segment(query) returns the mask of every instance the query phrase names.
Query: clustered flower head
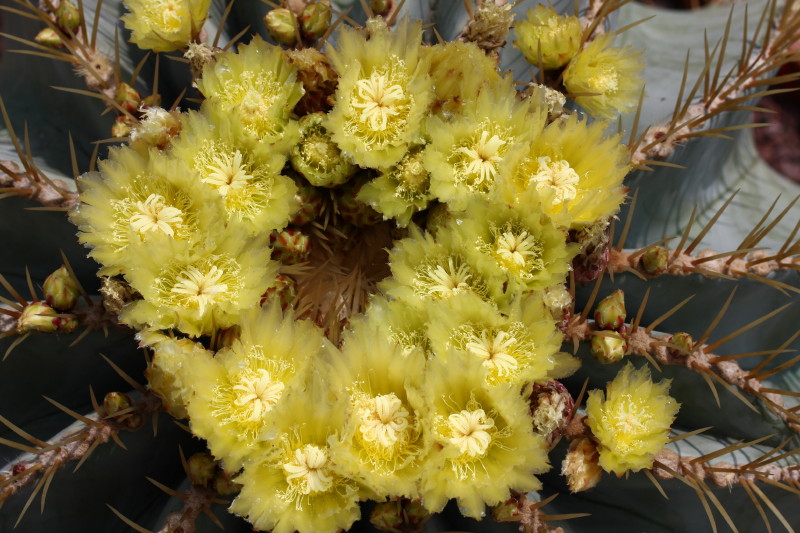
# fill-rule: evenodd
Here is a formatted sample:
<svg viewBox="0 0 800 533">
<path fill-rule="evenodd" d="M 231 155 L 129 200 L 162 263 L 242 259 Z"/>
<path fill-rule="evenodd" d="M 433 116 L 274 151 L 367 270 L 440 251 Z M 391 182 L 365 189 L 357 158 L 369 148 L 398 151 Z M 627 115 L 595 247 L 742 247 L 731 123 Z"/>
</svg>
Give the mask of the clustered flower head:
<svg viewBox="0 0 800 533">
<path fill-rule="evenodd" d="M 147 373 L 150 385 L 172 415 L 188 418 L 192 433 L 206 440 L 210 451 L 242 488 L 230 508 L 261 530 L 331 533 L 349 527 L 360 517 L 360 501 L 414 500 L 429 512 L 438 512 L 454 498 L 463 514 L 477 518 L 515 493 L 540 489 L 537 475 L 549 470 L 548 440 L 537 432 L 529 403 L 530 387 L 572 375 L 581 362 L 561 351 L 562 333 L 557 328 L 572 300 L 564 285 L 579 246 L 568 241 L 569 231 L 601 225 L 617 212 L 625 194 L 621 181 L 629 169 L 619 137 L 606 135 L 606 124 L 562 114 L 562 94 L 543 88 L 520 94 L 482 49 L 467 41 L 423 46 L 421 24 L 404 19 L 391 28 L 377 17 L 361 29 L 343 28 L 323 52 L 284 51 L 258 37 L 234 50 L 216 53 L 194 70 L 203 100 L 198 110 L 146 112 L 130 146 L 112 149 L 97 171 L 80 177 L 81 203 L 70 215 L 102 274 L 130 284 L 132 301 L 125 302 L 119 317 L 154 354 Z M 592 391 L 587 408 L 604 469 L 618 473 L 645 468 L 662 445 L 677 407 L 661 385 L 626 367 L 603 398 Z M 342 236 L 395 235 L 372 251 L 382 260 L 360 268 L 382 268 L 391 273 L 377 284 L 363 315 L 349 315 L 349 299 L 333 284 L 315 293 L 338 311 L 340 332 L 295 317 L 309 311 L 298 295 L 308 288 L 288 277 L 285 266 L 316 257 L 309 253 L 329 224 Z M 535 49 L 547 68 L 568 67 L 570 84 L 589 75 L 599 52 L 581 45 L 579 27 L 541 6 L 518 29 L 519 46 Z M 130 2 L 127 24 L 181 47 L 188 44 L 159 30 L 150 10 L 159 2 Z M 135 32 L 134 43 L 157 50 L 156 46 Z M 626 70 L 618 69 L 615 78 L 624 89 Z M 623 91 L 603 99 L 610 106 Z"/>
</svg>

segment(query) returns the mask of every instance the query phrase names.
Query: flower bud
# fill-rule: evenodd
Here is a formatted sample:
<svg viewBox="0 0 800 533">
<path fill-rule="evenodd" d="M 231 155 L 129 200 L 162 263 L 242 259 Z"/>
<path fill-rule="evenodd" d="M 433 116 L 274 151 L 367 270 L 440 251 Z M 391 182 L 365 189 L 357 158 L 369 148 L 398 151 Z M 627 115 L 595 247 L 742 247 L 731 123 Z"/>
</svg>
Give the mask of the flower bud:
<svg viewBox="0 0 800 533">
<path fill-rule="evenodd" d="M 277 298 L 281 306 L 284 311 L 292 306 L 297 294 L 295 280 L 290 277 L 281 274 L 277 274 L 274 285 L 268 289 L 262 296 L 261 301 L 261 306 L 273 299 Z"/>
<path fill-rule="evenodd" d="M 21 314 L 17 320 L 17 332 L 21 334 L 29 332 L 36 331 L 51 333 L 58 331 L 57 312 L 45 302 L 37 301 L 26 305 Z"/>
<path fill-rule="evenodd" d="M 139 92 L 125 82 L 120 82 L 116 90 L 114 101 L 124 109 L 130 113 L 136 113 L 141 105 L 141 98 Z"/>
<path fill-rule="evenodd" d="M 594 317 L 597 327 L 603 329 L 619 330 L 623 326 L 626 316 L 626 310 L 624 300 L 624 294 L 622 290 L 617 289 L 599 303 L 596 307 Z"/>
<path fill-rule="evenodd" d="M 363 227 L 375 225 L 383 221 L 383 215 L 379 213 L 365 203 L 357 199 L 357 196 L 360 191 L 362 186 L 369 180 L 368 176 L 363 175 L 352 180 L 347 186 L 340 189 L 340 194 L 336 197 L 338 212 L 345 221 L 358 227 Z"/>
<path fill-rule="evenodd" d="M 293 13 L 289 9 L 281 8 L 271 10 L 264 18 L 264 22 L 267 27 L 267 30 L 271 38 L 278 43 L 287 46 L 293 46 L 296 42 L 296 28 L 297 22 Z"/>
<path fill-rule="evenodd" d="M 326 111 L 331 108 L 338 78 L 336 71 L 332 68 L 326 55 L 312 47 L 286 51 L 286 56 L 289 61 L 297 70 L 297 80 L 303 84 L 305 93 L 294 109 L 300 116 L 315 112 Z"/>
<path fill-rule="evenodd" d="M 322 192 L 317 188 L 308 184 L 305 180 L 297 179 L 295 183 L 297 187 L 297 192 L 295 195 L 299 208 L 289 223 L 295 226 L 303 226 L 315 220 L 322 212 L 324 205 L 324 197 Z"/>
<path fill-rule="evenodd" d="M 494 521 L 499 522 L 519 522 L 522 518 L 522 500 L 526 497 L 523 495 L 517 494 L 512 491 L 512 497 L 509 499 L 496 505 L 491 508 L 491 514 Z"/>
<path fill-rule="evenodd" d="M 217 469 L 217 465 L 212 455 L 206 452 L 194 453 L 187 461 L 188 471 L 188 476 L 192 484 L 196 486 L 205 487 L 210 485 L 214 481 Z"/>
<path fill-rule="evenodd" d="M 53 308 L 63 311 L 69 311 L 75 306 L 79 295 L 78 284 L 63 264 L 61 267 L 49 275 L 45 280 L 43 285 L 43 289 L 46 301 Z"/>
<path fill-rule="evenodd" d="M 214 479 L 214 487 L 217 493 L 222 496 L 227 496 L 235 494 L 239 492 L 241 488 L 241 485 L 233 481 L 230 476 L 221 469 L 217 469 Z"/>
<path fill-rule="evenodd" d="M 430 515 L 425 509 L 419 501 L 406 499 L 402 499 L 380 502 L 376 504 L 370 517 L 370 521 L 373 526 L 383 531 L 394 533 L 402 533 L 408 531 L 420 531 L 425 522 L 429 519 Z"/>
<path fill-rule="evenodd" d="M 81 20 L 81 14 L 77 6 L 68 0 L 62 0 L 55 12 L 58 25 L 63 29 L 73 33 L 76 31 L 80 24 Z"/>
<path fill-rule="evenodd" d="M 683 332 L 677 332 L 671 336 L 670 343 L 676 346 L 678 348 L 669 347 L 668 350 L 670 354 L 676 357 L 687 357 L 694 351 L 694 342 L 692 337 L 690 334 Z"/>
<path fill-rule="evenodd" d="M 270 236 L 270 242 L 272 246 L 272 258 L 285 264 L 295 264 L 305 261 L 310 253 L 311 241 L 308 235 L 298 229 L 293 229 L 289 228 L 281 231 L 275 231 Z"/>
<path fill-rule="evenodd" d="M 324 117 L 324 113 L 314 113 L 303 117 L 299 123 L 301 135 L 301 139 L 293 148 L 291 154 L 291 163 L 294 169 L 303 175 L 311 185 L 323 187 L 336 187 L 346 182 L 355 173 L 356 167 L 342 153 L 322 123 Z"/>
<path fill-rule="evenodd" d="M 72 315 L 66 315 L 55 318 L 54 321 L 56 328 L 59 333 L 72 333 L 78 326 L 78 322 L 76 317 Z"/>
<path fill-rule="evenodd" d="M 383 16 L 387 15 L 393 6 L 393 0 L 369 0 L 369 6 L 372 11 L 375 15 Z"/>
<path fill-rule="evenodd" d="M 617 333 L 609 330 L 605 330 L 594 333 L 591 342 L 591 352 L 594 358 L 600 362 L 606 364 L 611 364 L 619 362 L 625 356 L 627 349 L 627 343 L 625 339 L 617 337 Z"/>
<path fill-rule="evenodd" d="M 115 123 L 111 126 L 111 133 L 112 137 L 117 138 L 123 138 L 127 137 L 131 134 L 132 130 L 127 117 L 122 115 L 116 117 Z"/>
<path fill-rule="evenodd" d="M 562 465 L 562 475 L 566 476 L 569 488 L 571 492 L 576 493 L 590 489 L 597 485 L 602 475 L 602 470 L 599 465 L 599 454 L 593 441 L 590 438 L 584 437 L 575 440 L 571 442 L 568 452 Z"/>
<path fill-rule="evenodd" d="M 665 271 L 668 266 L 668 256 L 667 252 L 664 248 L 656 246 L 652 246 L 643 253 L 641 261 L 644 269 L 648 274 L 655 275 L 659 274 Z"/>
<path fill-rule="evenodd" d="M 533 420 L 533 429 L 547 439 L 548 444 L 552 444 L 561 434 L 569 423 L 572 412 L 574 401 L 566 387 L 558 381 L 552 381 L 545 384 L 534 384 L 530 398 L 531 412 Z"/>
<path fill-rule="evenodd" d="M 105 412 L 107 417 L 114 418 L 119 412 L 127 410 L 131 408 L 131 400 L 126 394 L 118 392 L 110 392 L 103 398 L 103 409 Z M 130 414 L 127 412 L 123 414 Z"/>
<path fill-rule="evenodd" d="M 35 36 L 34 41 L 38 44 L 54 48 L 60 48 L 64 47 L 64 43 L 58 33 L 51 28 L 46 28 L 42 30 Z"/>
<path fill-rule="evenodd" d="M 302 32 L 305 38 L 313 41 L 318 39 L 323 36 L 330 26 L 332 17 L 332 12 L 330 6 L 325 3 L 317 2 L 306 6 L 303 10 L 300 16 L 300 20 Z"/>
</svg>

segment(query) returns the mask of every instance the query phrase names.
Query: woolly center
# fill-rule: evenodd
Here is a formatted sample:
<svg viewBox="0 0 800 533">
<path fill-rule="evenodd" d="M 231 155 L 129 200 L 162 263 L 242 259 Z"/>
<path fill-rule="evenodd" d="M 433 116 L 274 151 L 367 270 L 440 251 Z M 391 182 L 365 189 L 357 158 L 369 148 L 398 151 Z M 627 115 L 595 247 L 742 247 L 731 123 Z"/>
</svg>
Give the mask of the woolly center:
<svg viewBox="0 0 800 533">
<path fill-rule="evenodd" d="M 552 205 L 559 204 L 574 199 L 577 194 L 576 186 L 579 182 L 579 176 L 566 160 L 562 160 L 552 161 L 549 156 L 537 157 L 538 169 L 531 179 L 535 182 L 536 190 L 542 193 L 553 192 Z"/>
<path fill-rule="evenodd" d="M 486 415 L 482 408 L 470 411 L 464 409 L 459 413 L 451 414 L 448 418 L 448 425 L 451 432 L 450 442 L 458 447 L 462 454 L 473 458 L 484 455 L 492 441 L 492 436 L 490 432 L 494 429 L 494 421 Z"/>
<path fill-rule="evenodd" d="M 254 422 L 261 420 L 279 401 L 283 393 L 285 386 L 282 382 L 273 380 L 268 370 L 264 369 L 248 370 L 233 388 L 235 405 L 245 408 L 247 415 L 246 420 Z"/>
<path fill-rule="evenodd" d="M 404 431 L 410 427 L 409 412 L 403 405 L 402 401 L 393 393 L 374 397 L 367 401 L 360 411 L 362 422 L 359 428 L 362 438 L 368 442 L 375 442 L 385 447 L 391 447 L 396 443 Z"/>
<path fill-rule="evenodd" d="M 487 368 L 490 372 L 495 373 L 500 376 L 504 376 L 512 374 L 516 372 L 519 365 L 517 359 L 511 354 L 518 340 L 504 331 L 500 331 L 494 336 L 487 334 L 487 331 L 482 331 L 479 338 L 476 334 L 471 335 L 471 341 L 466 343 L 466 348 L 469 352 L 483 360 L 483 366 Z"/>
<path fill-rule="evenodd" d="M 287 474 L 286 478 L 292 490 L 305 495 L 328 491 L 333 485 L 334 479 L 328 465 L 328 455 L 326 450 L 313 445 L 308 445 L 295 450 L 292 460 L 283 464 L 283 468 Z"/>
<path fill-rule="evenodd" d="M 192 303 L 192 307 L 197 307 L 200 313 L 203 314 L 206 306 L 223 300 L 229 286 L 221 281 L 226 272 L 212 264 L 208 270 L 202 271 L 194 266 L 190 266 L 178 275 L 175 284 L 171 289 L 172 293 L 183 295 Z"/>
<path fill-rule="evenodd" d="M 135 208 L 137 212 L 131 217 L 130 222 L 131 228 L 140 234 L 151 232 L 163 232 L 171 237 L 175 237 L 175 229 L 179 227 L 183 221 L 183 212 L 179 209 L 166 204 L 166 200 L 163 196 L 156 194 L 150 194 L 144 202 L 138 201 Z"/>
<path fill-rule="evenodd" d="M 369 78 L 360 80 L 356 84 L 356 92 L 351 103 L 354 108 L 360 110 L 359 120 L 375 131 L 383 131 L 387 129 L 390 117 L 398 116 L 408 100 L 400 84 L 392 84 L 386 75 L 374 71 Z"/>
</svg>

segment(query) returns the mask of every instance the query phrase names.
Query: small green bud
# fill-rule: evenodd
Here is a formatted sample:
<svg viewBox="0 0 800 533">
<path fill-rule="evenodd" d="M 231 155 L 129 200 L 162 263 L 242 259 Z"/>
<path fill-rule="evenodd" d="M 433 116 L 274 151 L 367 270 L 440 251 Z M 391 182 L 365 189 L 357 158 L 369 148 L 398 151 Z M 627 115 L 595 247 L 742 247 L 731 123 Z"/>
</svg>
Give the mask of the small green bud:
<svg viewBox="0 0 800 533">
<path fill-rule="evenodd" d="M 497 522 L 517 522 L 521 521 L 522 515 L 522 502 L 519 498 L 524 498 L 524 495 L 513 495 L 510 499 L 500 503 L 491 508 L 491 514 L 493 519 Z"/>
<path fill-rule="evenodd" d="M 132 404 L 130 399 L 126 394 L 118 392 L 108 392 L 103 399 L 103 409 L 105 412 L 107 417 L 114 418 L 121 412 L 130 409 Z M 131 414 L 127 412 L 122 415 Z"/>
<path fill-rule="evenodd" d="M 599 303 L 596 307 L 594 317 L 597 327 L 603 329 L 619 330 L 623 326 L 626 316 L 626 311 L 624 299 L 624 294 L 622 290 L 617 289 Z"/>
<path fill-rule="evenodd" d="M 77 329 L 78 325 L 77 318 L 72 315 L 68 315 L 64 316 L 58 317 L 54 319 L 58 333 L 71 333 Z"/>
<path fill-rule="evenodd" d="M 46 301 L 53 308 L 63 311 L 69 311 L 76 305 L 79 294 L 78 285 L 66 267 L 63 265 L 47 277 L 44 282 L 43 289 Z"/>
<path fill-rule="evenodd" d="M 116 117 L 115 123 L 111 126 L 111 133 L 112 137 L 117 138 L 123 138 L 127 137 L 132 133 L 132 129 L 127 120 L 127 117 L 121 115 Z"/>
<path fill-rule="evenodd" d="M 261 298 L 261 306 L 273 299 L 277 298 L 281 306 L 284 311 L 288 308 L 292 306 L 297 294 L 295 279 L 282 274 L 278 274 L 272 287 L 268 288 Z"/>
<path fill-rule="evenodd" d="M 655 275 L 662 273 L 668 268 L 668 256 L 667 252 L 663 247 L 654 246 L 647 249 L 642 256 L 642 264 L 644 269 L 648 274 Z"/>
<path fill-rule="evenodd" d="M 68 0 L 62 0 L 55 12 L 58 25 L 63 29 L 68 30 L 74 33 L 80 25 L 81 19 L 81 14 L 77 6 Z"/>
<path fill-rule="evenodd" d="M 369 6 L 373 13 L 376 15 L 384 16 L 389 13 L 389 12 L 393 6 L 393 0 L 369 0 Z"/>
<path fill-rule="evenodd" d="M 302 262 L 307 259 L 310 252 L 311 242 L 310 237 L 301 230 L 292 228 L 273 232 L 270 236 L 270 242 L 272 246 L 272 258 L 285 264 L 294 264 Z"/>
<path fill-rule="evenodd" d="M 188 465 L 188 476 L 192 484 L 196 486 L 205 487 L 210 485 L 214 481 L 217 469 L 216 462 L 211 454 L 203 452 L 193 454 L 187 461 Z"/>
<path fill-rule="evenodd" d="M 140 95 L 133 87 L 124 82 L 120 82 L 117 87 L 114 100 L 118 104 L 124 109 L 130 113 L 136 113 L 138 110 L 142 102 Z"/>
<path fill-rule="evenodd" d="M 678 347 L 678 348 L 669 347 L 669 351 L 673 356 L 680 357 L 687 357 L 694 351 L 694 342 L 692 337 L 690 334 L 683 332 L 674 333 L 671 338 L 670 343 Z"/>
<path fill-rule="evenodd" d="M 21 334 L 33 331 L 52 333 L 59 331 L 57 311 L 45 302 L 37 301 L 29 304 L 25 307 L 17 321 L 17 332 Z"/>
<path fill-rule="evenodd" d="M 36 35 L 34 39 L 36 43 L 54 48 L 60 48 L 64 47 L 64 43 L 58 33 L 51 28 L 45 28 Z"/>
<path fill-rule="evenodd" d="M 319 189 L 309 184 L 304 180 L 298 178 L 295 182 L 297 186 L 297 191 L 295 198 L 299 205 L 299 209 L 294 215 L 290 223 L 295 226 L 302 226 L 311 222 L 321 215 L 324 205 L 325 197 Z"/>
<path fill-rule="evenodd" d="M 287 46 L 293 46 L 296 42 L 296 30 L 297 22 L 294 14 L 289 9 L 281 8 L 271 10 L 264 18 L 264 22 L 271 38 L 278 43 Z"/>
<path fill-rule="evenodd" d="M 332 14 L 330 6 L 325 3 L 320 2 L 307 5 L 300 16 L 301 29 L 304 37 L 310 40 L 317 40 L 325 34 L 331 24 Z"/>
<path fill-rule="evenodd" d="M 567 454 L 562 465 L 562 475 L 566 476 L 569 488 L 572 493 L 576 493 L 590 489 L 597 485 L 601 478 L 602 474 L 602 470 L 599 464 L 599 454 L 593 441 L 590 438 L 584 437 L 571 441 Z"/>
<path fill-rule="evenodd" d="M 217 469 L 214 480 L 214 487 L 217 493 L 222 496 L 227 496 L 235 494 L 239 492 L 241 488 L 241 485 L 233 481 L 230 476 L 221 469 Z"/>
<path fill-rule="evenodd" d="M 598 332 L 592 337 L 591 344 L 591 354 L 600 362 L 606 364 L 611 364 L 619 362 L 625 356 L 627 349 L 627 344 L 626 340 L 612 335 L 618 335 L 613 331 L 606 330 Z"/>
</svg>

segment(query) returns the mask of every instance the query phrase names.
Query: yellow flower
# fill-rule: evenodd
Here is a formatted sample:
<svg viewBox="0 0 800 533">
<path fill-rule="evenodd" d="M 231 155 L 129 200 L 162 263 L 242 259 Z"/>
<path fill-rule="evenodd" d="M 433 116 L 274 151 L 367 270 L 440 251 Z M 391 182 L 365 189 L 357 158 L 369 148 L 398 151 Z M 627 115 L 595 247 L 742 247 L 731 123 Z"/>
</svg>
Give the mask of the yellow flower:
<svg viewBox="0 0 800 533">
<path fill-rule="evenodd" d="M 556 69 L 568 63 L 580 48 L 582 31 L 580 20 L 575 16 L 559 16 L 552 7 L 541 5 L 527 11 L 527 20 L 520 21 L 515 27 L 517 39 L 514 44 L 531 64 L 538 67 L 540 56 L 542 68 L 550 70 Z"/>
<path fill-rule="evenodd" d="M 277 263 L 270 261 L 266 235 L 250 239 L 244 238 L 233 229 L 224 241 L 219 242 L 220 233 L 208 235 L 208 243 L 219 243 L 214 248 L 192 248 L 173 242 L 156 243 L 129 259 L 129 272 L 125 275 L 132 287 L 140 292 L 144 299 L 133 302 L 124 309 L 120 317 L 121 322 L 137 328 L 149 327 L 155 329 L 175 328 L 191 336 L 209 334 L 219 328 L 230 327 L 237 323 L 240 312 L 255 306 L 259 303 L 261 296 L 274 281 L 277 273 Z"/>
<path fill-rule="evenodd" d="M 361 167 L 388 168 L 397 163 L 413 142 L 419 143 L 422 120 L 431 100 L 432 90 L 427 63 L 420 55 L 421 23 L 411 23 L 404 18 L 392 32 L 379 18 L 368 21 L 369 41 L 361 32 L 344 27 L 338 37 L 336 49 L 330 49 L 328 54 L 332 64 L 340 76 L 335 98 L 335 104 L 328 116 L 326 126 L 343 152 Z"/>
<path fill-rule="evenodd" d="M 245 467 L 243 473 L 235 479 L 243 487 L 230 508 L 232 512 L 244 517 L 258 529 L 278 533 L 330 533 L 349 528 L 360 516 L 358 487 L 355 483 L 339 474 L 328 443 L 344 425 L 344 411 L 329 398 L 328 386 L 316 381 L 308 392 L 287 398 L 286 409 L 278 420 L 278 436 L 274 440 L 273 452 L 265 454 Z"/>
<path fill-rule="evenodd" d="M 192 382 L 194 394 L 187 403 L 193 433 L 207 440 L 211 452 L 219 459 L 223 460 L 227 471 L 238 471 L 247 461 L 269 451 L 266 441 L 276 432 L 276 421 L 281 415 L 286 396 L 293 391 L 300 393 L 305 389 L 305 371 L 311 361 L 323 357 L 322 352 L 329 347 L 318 328 L 308 321 L 294 321 L 293 317 L 283 315 L 277 303 L 263 309 L 255 308 L 240 317 L 241 334 L 231 347 L 219 351 L 215 357 L 186 363 L 191 366 L 186 372 Z"/>
<path fill-rule="evenodd" d="M 446 358 L 452 354 L 465 355 L 480 361 L 485 371 L 485 383 L 490 386 L 510 383 L 520 385 L 532 382 L 545 382 L 571 374 L 578 366 L 577 360 L 560 351 L 563 336 L 555 326 L 553 318 L 542 303 L 538 292 L 526 298 L 515 300 L 508 315 L 503 315 L 492 306 L 470 294 L 463 294 L 428 307 L 429 321 L 428 333 L 433 351 L 437 357 Z"/>
<path fill-rule="evenodd" d="M 186 47 L 199 33 L 207 16 L 210 0 L 124 0 L 124 4 L 129 13 L 121 17 L 127 29 L 132 30 L 131 41 L 141 48 L 161 52 L 167 52 Z"/>
<path fill-rule="evenodd" d="M 477 360 L 451 353 L 447 358 L 436 358 L 429 363 L 421 390 L 427 405 L 424 431 L 429 432 L 440 451 L 431 454 L 423 470 L 422 489 L 422 503 L 430 512 L 439 512 L 450 498 L 456 498 L 461 512 L 466 516 L 481 518 L 485 511 L 485 505 L 493 505 L 509 499 L 511 490 L 522 492 L 539 489 L 541 485 L 534 475 L 549 469 L 544 438 L 534 433 L 529 404 L 521 397 L 518 386 L 503 385 L 487 389 L 483 387 L 484 368 Z"/>
<path fill-rule="evenodd" d="M 576 227 L 590 224 L 615 214 L 624 198 L 623 180 L 629 170 L 627 148 L 621 144 L 619 135 L 606 136 L 607 124 L 601 121 L 590 123 L 580 120 L 575 114 L 555 121 L 546 127 L 540 136 L 530 144 L 526 150 L 517 154 L 510 183 L 503 190 L 504 198 L 512 204 L 522 206 L 537 204 L 561 227 Z"/>
<path fill-rule="evenodd" d="M 426 333 L 427 319 L 427 313 L 397 300 L 388 300 L 380 295 L 374 295 L 370 301 L 368 309 L 365 313 L 365 319 L 370 326 L 378 329 L 384 337 L 401 348 L 403 355 L 407 356 L 413 352 L 419 350 L 426 355 L 430 352 L 429 340 Z"/>
<path fill-rule="evenodd" d="M 620 475 L 629 470 L 635 471 L 652 466 L 654 457 L 668 442 L 670 429 L 680 405 L 669 394 L 670 379 L 653 384 L 647 366 L 636 370 L 629 362 L 606 387 L 606 392 L 595 390 L 590 392 L 586 403 L 587 422 L 598 442 L 600 466 L 605 470 Z"/>
<path fill-rule="evenodd" d="M 244 131 L 259 141 L 272 144 L 272 150 L 286 153 L 297 140 L 297 123 L 290 119 L 292 110 L 304 93 L 302 86 L 296 79 L 296 70 L 286 59 L 280 48 L 263 41 L 258 35 L 248 44 L 238 46 L 238 54 L 231 51 L 222 53 L 204 67 L 202 77 L 196 84 L 206 98 L 204 108 L 209 107 L 222 115 L 234 115 L 234 120 L 241 121 Z"/>
<path fill-rule="evenodd" d="M 644 67 L 640 52 L 629 47 L 621 48 L 611 46 L 614 38 L 614 34 L 602 34 L 587 45 L 573 58 L 564 72 L 564 85 L 571 94 L 592 93 L 592 96 L 576 96 L 574 100 L 592 116 L 610 119 L 618 113 L 627 113 L 636 108 L 644 82 L 641 72 Z"/>
<path fill-rule="evenodd" d="M 425 362 L 423 354 L 418 350 L 404 356 L 402 347 L 392 342 L 362 318 L 354 323 L 354 329 L 345 334 L 341 357 L 334 360 L 329 387 L 344 392 L 347 404 L 347 417 L 343 431 L 336 442 L 332 444 L 332 456 L 342 474 L 359 481 L 375 493 L 373 497 L 381 500 L 387 496 L 413 498 L 418 497 L 417 486 L 423 457 L 426 449 L 421 433 L 420 413 L 422 406 L 408 397 L 407 388 L 422 376 Z"/>
<path fill-rule="evenodd" d="M 70 214 L 72 221 L 79 227 L 78 240 L 93 249 L 89 255 L 102 265 L 99 274 L 113 275 L 125 272 L 129 257 L 142 254 L 141 246 L 149 242 L 167 240 L 192 244 L 200 240 L 219 215 L 221 206 L 212 195 L 190 177 L 186 167 L 179 161 L 166 157 L 154 149 L 141 154 L 131 148 L 110 148 L 108 159 L 99 163 L 100 172 L 83 174 L 78 180 L 81 204 Z"/>
<path fill-rule="evenodd" d="M 543 128 L 547 113 L 541 101 L 529 99 L 519 102 L 510 81 L 483 87 L 475 103 L 466 108 L 463 114 L 448 122 L 433 116 L 428 125 L 428 134 L 432 140 L 424 152 L 424 163 L 431 175 L 431 193 L 455 211 L 465 210 L 467 199 L 474 195 L 487 195 L 495 190 L 496 183 L 508 174 L 508 160 L 513 151 L 526 143 Z"/>
<path fill-rule="evenodd" d="M 267 143 L 255 143 L 244 134 L 233 116 L 213 113 L 208 117 L 201 113 L 189 112 L 184 117 L 181 135 L 174 140 L 171 153 L 195 171 L 195 179 L 203 184 L 223 202 L 226 221 L 243 223 L 248 233 L 255 234 L 285 227 L 298 206 L 295 196 L 297 189 L 292 179 L 280 174 L 287 157 L 275 152 Z"/>
<path fill-rule="evenodd" d="M 319 187 L 335 187 L 343 184 L 352 176 L 357 169 L 341 152 L 331 138 L 329 133 L 322 124 L 324 117 L 324 113 L 313 113 L 304 116 L 300 121 L 301 139 L 291 150 L 291 163 L 294 169 L 301 173 L 311 185 Z"/>
<path fill-rule="evenodd" d="M 430 75 L 433 81 L 434 91 L 433 111 L 440 114 L 448 115 L 459 114 L 473 104 L 482 88 L 500 81 L 496 63 L 473 42 L 452 41 L 438 44 L 422 49 L 430 62 Z"/>
</svg>

